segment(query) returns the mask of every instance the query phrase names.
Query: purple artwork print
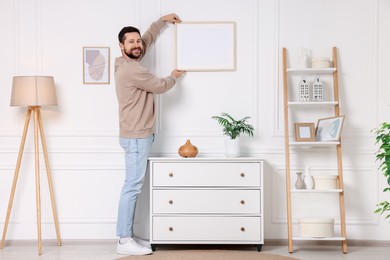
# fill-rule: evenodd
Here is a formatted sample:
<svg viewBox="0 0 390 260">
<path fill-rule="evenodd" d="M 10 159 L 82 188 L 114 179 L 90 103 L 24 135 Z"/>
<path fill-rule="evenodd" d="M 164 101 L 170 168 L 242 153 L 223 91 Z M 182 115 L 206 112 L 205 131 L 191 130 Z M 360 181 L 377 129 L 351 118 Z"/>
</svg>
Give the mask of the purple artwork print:
<svg viewBox="0 0 390 260">
<path fill-rule="evenodd" d="M 106 67 L 105 65 L 106 61 L 105 57 L 101 54 L 99 50 L 87 50 L 86 53 L 86 62 L 88 65 L 88 73 L 91 78 L 92 79 L 96 81 L 102 80 L 103 77 L 105 72 Z"/>
</svg>

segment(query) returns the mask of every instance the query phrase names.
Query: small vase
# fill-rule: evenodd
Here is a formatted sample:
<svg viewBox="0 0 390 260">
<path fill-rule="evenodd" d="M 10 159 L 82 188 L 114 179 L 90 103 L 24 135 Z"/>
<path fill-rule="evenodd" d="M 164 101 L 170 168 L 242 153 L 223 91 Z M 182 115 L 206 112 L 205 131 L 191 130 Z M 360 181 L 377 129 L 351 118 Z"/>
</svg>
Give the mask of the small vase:
<svg viewBox="0 0 390 260">
<path fill-rule="evenodd" d="M 298 189 L 304 189 L 305 184 L 304 183 L 302 177 L 302 172 L 297 172 L 297 179 L 295 183 L 295 188 Z"/>
<path fill-rule="evenodd" d="M 312 176 L 311 175 L 310 170 L 310 166 L 306 166 L 305 170 L 304 181 L 304 182 L 306 189 L 310 190 L 314 188 L 314 181 Z"/>
<path fill-rule="evenodd" d="M 196 146 L 192 145 L 189 139 L 187 139 L 186 143 L 180 147 L 179 146 L 178 153 L 180 156 L 185 158 L 190 157 L 196 157 L 198 153 L 198 150 Z"/>
<path fill-rule="evenodd" d="M 226 156 L 229 157 L 240 157 L 241 153 L 240 152 L 240 142 L 238 138 L 234 139 L 232 139 L 228 138 L 230 139 L 225 139 L 225 146 Z"/>
</svg>

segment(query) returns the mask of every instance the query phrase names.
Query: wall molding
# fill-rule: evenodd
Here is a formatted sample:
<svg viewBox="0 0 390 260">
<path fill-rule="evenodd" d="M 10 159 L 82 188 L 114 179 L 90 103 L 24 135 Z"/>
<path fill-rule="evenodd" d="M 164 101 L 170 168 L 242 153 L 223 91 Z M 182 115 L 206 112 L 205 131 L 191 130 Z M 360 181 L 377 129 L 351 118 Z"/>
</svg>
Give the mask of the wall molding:
<svg viewBox="0 0 390 260">
<path fill-rule="evenodd" d="M 370 103 L 370 106 L 373 112 L 372 116 L 370 118 L 373 128 L 379 124 L 378 119 L 379 115 L 377 106 L 379 97 L 378 96 L 379 92 L 378 90 L 379 86 L 378 82 L 379 78 L 378 72 L 379 62 L 379 5 L 378 1 L 367 1 L 369 5 L 367 9 L 367 14 L 370 18 L 371 23 L 371 27 L 368 38 L 372 39 L 370 51 L 372 59 L 369 73 L 373 88 L 372 87 L 373 97 Z M 277 64 L 275 80 L 277 87 L 275 99 L 276 100 L 274 109 L 275 113 L 274 132 L 273 136 L 280 138 L 284 138 L 283 121 L 278 119 L 284 118 L 283 104 L 283 92 L 283 82 L 282 59 L 282 47 L 288 47 L 286 46 L 280 46 L 280 6 L 282 0 L 277 0 L 275 4 L 277 10 L 275 11 L 276 29 L 277 33 L 276 34 L 277 38 L 275 42 L 276 50 L 275 58 L 278 62 Z M 370 133 L 355 131 L 352 129 L 343 129 L 343 135 L 353 138 L 368 138 L 372 139 L 374 137 Z M 341 81 L 341 72 L 339 75 L 339 84 Z M 294 134 L 291 130 L 290 135 Z M 333 46 L 328 47 L 332 48 Z"/>
<path fill-rule="evenodd" d="M 253 96 L 248 98 L 251 100 L 251 119 L 255 128 L 255 129 L 259 129 L 259 106 L 258 108 L 259 100 L 258 90 L 259 88 L 259 79 L 258 75 L 259 67 L 259 26 L 260 6 L 257 0 L 252 0 L 251 4 L 252 6 L 252 11 L 251 15 L 254 25 L 252 31 L 253 36 L 252 51 L 254 54 L 251 58 L 250 63 L 253 64 L 251 74 L 251 85 L 250 94 L 248 94 Z M 205 130 L 191 131 L 166 131 L 163 127 L 161 123 L 163 121 L 162 116 L 164 110 L 161 99 L 158 95 L 156 105 L 158 108 L 158 112 L 156 126 L 156 133 L 163 135 L 165 137 L 181 137 L 185 136 L 198 137 L 220 137 L 222 133 L 218 130 L 212 131 L 204 129 Z M 157 71 L 161 71 L 161 64 L 156 64 Z M 161 6 L 161 13 L 164 9 L 163 2 L 160 0 Z M 160 47 L 156 46 L 156 50 L 162 50 L 161 45 Z M 239 30 L 238 26 L 236 30 Z"/>
<path fill-rule="evenodd" d="M 102 218 L 91 218 L 85 217 L 86 218 L 75 217 L 60 217 L 59 216 L 58 221 L 60 225 L 75 224 L 97 224 L 102 225 L 109 224 L 116 225 L 117 221 L 116 215 L 112 217 Z M 49 225 L 54 224 L 54 220 L 51 218 L 42 218 L 42 224 L 46 224 Z"/>
</svg>

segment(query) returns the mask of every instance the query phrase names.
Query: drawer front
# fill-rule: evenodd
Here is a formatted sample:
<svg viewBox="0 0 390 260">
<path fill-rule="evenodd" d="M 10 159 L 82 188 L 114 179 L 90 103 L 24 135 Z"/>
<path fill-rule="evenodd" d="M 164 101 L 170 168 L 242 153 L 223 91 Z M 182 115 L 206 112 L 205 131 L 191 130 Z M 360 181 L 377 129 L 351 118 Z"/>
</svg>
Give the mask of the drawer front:
<svg viewBox="0 0 390 260">
<path fill-rule="evenodd" d="M 233 213 L 245 213 L 260 214 L 261 200 L 261 195 L 260 190 L 207 190 L 202 189 L 198 190 L 153 190 L 153 213 Z"/>
<path fill-rule="evenodd" d="M 261 162 L 247 163 L 240 163 L 236 162 L 228 163 L 213 163 L 209 162 L 195 163 L 190 162 L 182 163 L 169 163 L 160 162 L 156 163 L 152 163 L 151 166 L 152 170 L 153 186 L 245 186 L 261 186 Z"/>
<path fill-rule="evenodd" d="M 156 241 L 161 240 L 168 241 L 166 240 L 197 241 L 258 241 L 262 241 L 261 232 L 261 217 L 153 217 L 152 240 Z"/>
</svg>

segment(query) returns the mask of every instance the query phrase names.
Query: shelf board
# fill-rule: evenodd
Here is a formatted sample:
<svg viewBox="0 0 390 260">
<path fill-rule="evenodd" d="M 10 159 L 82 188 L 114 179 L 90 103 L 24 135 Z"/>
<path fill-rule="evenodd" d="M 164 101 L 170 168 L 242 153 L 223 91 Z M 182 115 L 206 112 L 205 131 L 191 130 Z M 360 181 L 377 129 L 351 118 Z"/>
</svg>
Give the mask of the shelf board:
<svg viewBox="0 0 390 260">
<path fill-rule="evenodd" d="M 344 237 L 294 237 L 291 239 L 295 240 L 318 241 L 343 241 L 347 239 Z"/>
<path fill-rule="evenodd" d="M 337 105 L 338 103 L 338 101 L 321 101 L 317 102 L 287 102 L 288 106 L 313 106 L 330 105 Z"/>
<path fill-rule="evenodd" d="M 291 73 L 308 73 L 312 74 L 319 73 L 325 74 L 328 73 L 330 74 L 336 71 L 336 68 L 288 68 L 286 71 L 286 72 Z"/>
<path fill-rule="evenodd" d="M 310 190 L 304 189 L 291 189 L 290 191 L 293 193 L 341 193 L 342 191 L 342 189 L 314 189 Z"/>
<path fill-rule="evenodd" d="M 314 141 L 310 142 L 290 142 L 289 145 L 292 146 L 334 146 L 340 144 L 340 142 L 338 141 Z"/>
</svg>

